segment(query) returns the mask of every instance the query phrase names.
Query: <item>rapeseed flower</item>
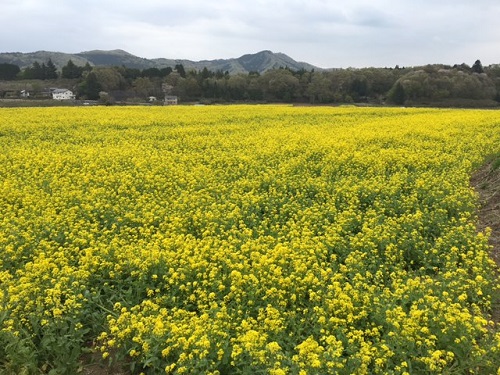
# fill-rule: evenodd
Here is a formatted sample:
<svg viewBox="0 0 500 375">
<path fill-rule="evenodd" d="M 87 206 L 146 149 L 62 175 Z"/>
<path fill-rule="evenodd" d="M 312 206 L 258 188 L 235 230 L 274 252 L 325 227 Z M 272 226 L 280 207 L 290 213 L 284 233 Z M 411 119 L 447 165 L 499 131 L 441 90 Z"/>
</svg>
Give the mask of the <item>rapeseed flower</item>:
<svg viewBox="0 0 500 375">
<path fill-rule="evenodd" d="M 458 368 L 470 373 L 478 368 L 493 372 L 499 368 L 500 338 L 490 320 L 491 300 L 498 281 L 488 251 L 488 232 L 477 234 L 475 212 L 479 201 L 469 184 L 470 175 L 488 154 L 500 152 L 500 121 L 495 111 L 376 108 L 299 108 L 284 106 L 237 106 L 181 107 L 173 108 L 89 108 L 3 109 L 0 113 L 0 245 L 3 255 L 0 261 L 0 347 L 17 348 L 23 343 L 40 349 L 40 367 L 49 358 L 80 358 L 78 349 L 93 340 L 104 357 L 126 358 L 139 371 L 161 373 L 218 373 L 325 374 L 443 373 Z M 61 336 L 73 343 L 65 349 L 58 346 Z"/>
</svg>

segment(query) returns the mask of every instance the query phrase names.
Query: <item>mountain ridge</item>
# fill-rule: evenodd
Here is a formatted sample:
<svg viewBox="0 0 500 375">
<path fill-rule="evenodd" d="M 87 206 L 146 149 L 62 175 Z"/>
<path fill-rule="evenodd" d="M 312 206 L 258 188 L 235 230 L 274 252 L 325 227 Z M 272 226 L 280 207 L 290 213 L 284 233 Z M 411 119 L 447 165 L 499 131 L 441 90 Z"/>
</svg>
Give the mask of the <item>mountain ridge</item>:
<svg viewBox="0 0 500 375">
<path fill-rule="evenodd" d="M 59 70 L 71 59 L 76 65 L 82 66 L 88 63 L 92 66 L 122 66 L 140 69 L 156 68 L 160 69 L 168 67 L 174 68 L 176 64 L 182 64 L 186 70 L 202 70 L 206 68 L 212 71 L 227 71 L 231 74 L 255 72 L 263 73 L 268 70 L 287 67 L 293 70 L 322 70 L 322 69 L 306 62 L 299 62 L 283 53 L 276 53 L 269 50 L 264 50 L 256 53 L 243 55 L 237 58 L 192 61 L 187 59 L 156 58 L 150 59 L 140 57 L 120 49 L 113 50 L 92 50 L 75 53 L 70 53 L 46 51 L 40 51 L 24 53 L 18 52 L 6 52 L 0 53 L 0 63 L 8 63 L 18 65 L 21 69 L 31 65 L 35 62 L 46 63 L 49 57 Z"/>
</svg>

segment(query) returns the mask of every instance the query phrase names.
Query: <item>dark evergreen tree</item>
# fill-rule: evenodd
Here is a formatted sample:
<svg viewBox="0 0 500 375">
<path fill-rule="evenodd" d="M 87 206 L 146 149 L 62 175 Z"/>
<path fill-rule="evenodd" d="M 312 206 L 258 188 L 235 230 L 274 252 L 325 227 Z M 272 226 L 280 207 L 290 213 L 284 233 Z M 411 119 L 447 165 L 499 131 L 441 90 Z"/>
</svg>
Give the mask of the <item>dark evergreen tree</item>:
<svg viewBox="0 0 500 375">
<path fill-rule="evenodd" d="M 217 70 L 215 74 L 215 78 L 220 79 L 224 78 L 224 72 L 221 70 Z"/>
<path fill-rule="evenodd" d="M 25 68 L 24 73 L 23 71 L 22 77 L 26 79 L 37 79 L 41 80 L 50 79 L 58 79 L 57 69 L 53 62 L 49 59 L 46 66 L 45 62 L 41 64 L 37 61 L 33 62 L 32 66 Z"/>
<path fill-rule="evenodd" d="M 201 77 L 203 80 L 209 78 L 213 76 L 213 73 L 208 70 L 205 66 L 201 72 Z"/>
<path fill-rule="evenodd" d="M 22 79 L 34 79 L 34 72 L 33 67 L 27 66 L 29 67 L 24 68 L 20 75 Z"/>
<path fill-rule="evenodd" d="M 162 77 L 166 77 L 167 76 L 174 71 L 173 70 L 171 67 L 167 67 L 165 68 L 160 69 L 162 76 Z"/>
<path fill-rule="evenodd" d="M 44 75 L 44 79 L 57 79 L 58 77 L 57 68 L 50 58 L 45 67 Z"/>
<path fill-rule="evenodd" d="M 130 86 L 134 80 L 140 77 L 142 73 L 139 69 L 135 68 L 131 68 L 123 66 L 116 69 L 118 70 L 118 71 Z"/>
<path fill-rule="evenodd" d="M 41 68 L 41 72 L 39 76 L 38 75 L 38 79 L 44 80 L 46 79 L 47 71 L 47 67 L 44 62 L 43 64 L 42 62 Z"/>
<path fill-rule="evenodd" d="M 83 68 L 83 72 L 91 72 L 93 68 L 92 67 L 88 61 Z"/>
<path fill-rule="evenodd" d="M 44 79 L 45 72 L 44 71 L 45 64 L 41 65 L 40 64 L 40 63 L 36 61 L 33 63 L 32 70 L 32 77 L 30 78 L 37 79 Z"/>
<path fill-rule="evenodd" d="M 74 79 L 81 78 L 82 76 L 83 71 L 83 67 L 80 67 L 74 64 L 72 60 L 70 59 L 65 66 L 62 67 L 62 75 L 61 73 L 62 78 Z"/>
<path fill-rule="evenodd" d="M 99 100 L 99 94 L 102 90 L 102 87 L 97 78 L 97 76 L 93 71 L 87 74 L 84 80 L 79 86 L 79 95 L 84 97 L 90 100 Z"/>
<path fill-rule="evenodd" d="M 471 69 L 473 73 L 484 73 L 484 70 L 480 60 L 476 60 Z"/>
<path fill-rule="evenodd" d="M 20 69 L 18 65 L 6 63 L 2 63 L 1 65 L 0 63 L 0 80 L 15 80 L 20 72 Z"/>
<path fill-rule="evenodd" d="M 182 78 L 186 78 L 186 73 L 184 68 L 182 64 L 178 64 L 176 65 L 175 66 L 175 70 L 179 73 Z"/>
<path fill-rule="evenodd" d="M 157 77 L 162 77 L 162 75 L 161 71 L 157 68 L 153 68 L 148 68 L 143 70 L 142 73 L 142 77 L 152 78 Z"/>
</svg>

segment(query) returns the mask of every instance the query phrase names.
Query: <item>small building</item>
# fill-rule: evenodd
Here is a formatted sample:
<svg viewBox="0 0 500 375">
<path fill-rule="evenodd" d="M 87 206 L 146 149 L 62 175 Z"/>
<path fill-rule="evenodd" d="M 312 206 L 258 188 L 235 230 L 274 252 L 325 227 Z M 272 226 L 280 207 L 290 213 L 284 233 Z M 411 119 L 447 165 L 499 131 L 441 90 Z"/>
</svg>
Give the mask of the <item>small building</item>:
<svg viewBox="0 0 500 375">
<path fill-rule="evenodd" d="M 177 96 L 165 96 L 165 100 L 164 104 L 167 105 L 176 105 L 178 104 L 178 100 Z"/>
<path fill-rule="evenodd" d="M 149 96 L 148 98 L 148 102 L 153 103 L 151 102 L 156 102 L 157 100 L 158 99 L 154 96 Z"/>
<path fill-rule="evenodd" d="M 20 97 L 25 98 L 29 98 L 30 96 L 30 95 L 29 91 L 25 90 L 21 90 L 20 93 Z"/>
<path fill-rule="evenodd" d="M 73 100 L 76 98 L 75 97 L 74 93 L 70 90 L 66 89 L 53 89 L 52 91 L 51 89 L 52 98 L 56 100 Z"/>
</svg>

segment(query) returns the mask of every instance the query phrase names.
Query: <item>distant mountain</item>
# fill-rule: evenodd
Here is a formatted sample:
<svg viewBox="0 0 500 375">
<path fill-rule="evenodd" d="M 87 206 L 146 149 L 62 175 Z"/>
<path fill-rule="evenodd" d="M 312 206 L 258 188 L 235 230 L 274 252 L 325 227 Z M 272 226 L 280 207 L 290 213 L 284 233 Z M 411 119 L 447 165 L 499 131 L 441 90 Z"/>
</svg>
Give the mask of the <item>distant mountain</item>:
<svg viewBox="0 0 500 375">
<path fill-rule="evenodd" d="M 108 51 L 96 50 L 78 53 L 76 55 L 88 61 L 93 66 L 125 66 L 131 68 L 145 69 L 148 68 L 157 67 L 154 61 L 135 56 L 125 51 L 119 49 Z"/>
<path fill-rule="evenodd" d="M 318 69 L 318 68 L 306 63 L 296 61 L 285 54 L 281 53 L 274 53 L 270 51 L 263 51 L 255 54 L 246 54 L 237 59 L 237 60 L 246 71 L 262 71 L 262 67 L 265 70 L 273 69 L 281 67 L 288 67 L 294 70 L 299 70 L 303 69 L 307 70 Z"/>
<path fill-rule="evenodd" d="M 212 71 L 227 71 L 232 74 L 237 73 L 247 73 L 253 71 L 261 73 L 273 68 L 287 67 L 293 70 L 321 70 L 321 69 L 305 62 L 298 62 L 283 53 L 275 53 L 266 50 L 253 54 L 247 54 L 238 58 L 196 61 L 177 59 L 168 59 L 164 58 L 148 59 L 139 57 L 122 50 L 105 51 L 101 50 L 94 50 L 72 54 L 44 51 L 40 51 L 29 53 L 0 53 L 0 63 L 8 63 L 15 64 L 23 68 L 31 65 L 36 61 L 40 63 L 46 63 L 50 59 L 60 70 L 70 59 L 77 65 L 84 66 L 87 62 L 92 66 L 123 66 L 140 69 L 174 67 L 178 64 L 182 64 L 186 70 L 201 70 L 205 67 Z"/>
<path fill-rule="evenodd" d="M 151 60 L 156 62 L 159 67 L 173 67 L 177 64 L 182 64 L 187 71 L 191 69 L 200 70 L 206 67 L 209 71 L 227 71 L 232 74 L 237 73 L 248 73 L 252 71 L 262 73 L 268 70 L 281 67 L 287 67 L 293 70 L 299 70 L 303 69 L 308 70 L 322 70 L 308 63 L 298 62 L 283 53 L 275 53 L 266 50 L 253 54 L 247 54 L 237 58 L 228 59 L 206 60 L 196 62 L 188 60 L 179 60 L 157 59 Z"/>
<path fill-rule="evenodd" d="M 41 51 L 36 52 L 24 53 L 16 52 L 0 53 L 0 63 L 9 63 L 18 65 L 21 69 L 32 65 L 34 62 L 45 63 L 50 59 L 59 69 L 66 64 L 70 58 L 76 65 L 84 66 L 88 60 L 77 55 L 57 52 Z"/>
</svg>

